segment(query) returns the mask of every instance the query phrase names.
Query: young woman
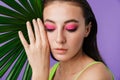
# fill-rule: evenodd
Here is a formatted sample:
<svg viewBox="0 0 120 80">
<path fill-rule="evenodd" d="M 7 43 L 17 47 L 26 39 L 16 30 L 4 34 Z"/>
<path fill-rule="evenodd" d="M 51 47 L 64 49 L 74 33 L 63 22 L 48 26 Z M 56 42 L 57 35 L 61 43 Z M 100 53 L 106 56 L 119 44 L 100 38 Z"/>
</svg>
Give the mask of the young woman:
<svg viewBox="0 0 120 80">
<path fill-rule="evenodd" d="M 30 22 L 29 21 L 25 24 L 27 24 L 28 35 L 30 40 L 30 44 L 28 44 L 23 35 L 22 32 L 19 32 L 19 36 L 24 47 L 30 64 L 33 72 L 32 77 L 33 80 L 84 80 L 113 80 L 112 74 L 110 72 L 103 61 L 98 51 L 96 39 L 97 29 L 97 25 L 95 17 L 87 1 L 85 0 L 44 0 L 43 21 L 43 22 L 38 18 L 37 20 L 33 19 L 33 24 L 35 32 L 35 34 L 33 33 Z M 54 65 L 51 70 L 49 69 L 50 61 L 50 52 L 52 52 L 52 56 L 57 60 L 60 61 Z"/>
</svg>

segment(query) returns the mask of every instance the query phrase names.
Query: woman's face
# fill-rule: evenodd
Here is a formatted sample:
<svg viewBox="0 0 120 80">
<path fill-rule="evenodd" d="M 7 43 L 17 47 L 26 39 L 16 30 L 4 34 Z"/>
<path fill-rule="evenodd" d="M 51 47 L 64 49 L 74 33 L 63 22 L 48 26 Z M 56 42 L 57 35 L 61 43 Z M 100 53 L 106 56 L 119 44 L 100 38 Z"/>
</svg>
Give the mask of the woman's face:
<svg viewBox="0 0 120 80">
<path fill-rule="evenodd" d="M 51 50 L 54 57 L 58 60 L 62 61 L 66 61 L 71 59 L 76 55 L 82 52 L 82 46 L 84 38 L 88 35 L 90 31 L 90 26 L 88 25 L 87 27 L 85 24 L 85 18 L 84 20 L 82 9 L 80 7 L 70 4 L 70 2 L 62 2 L 64 3 L 59 2 L 55 2 L 49 5 L 44 8 L 43 16 L 44 20 L 44 24 L 47 31 L 47 34 Z"/>
</svg>

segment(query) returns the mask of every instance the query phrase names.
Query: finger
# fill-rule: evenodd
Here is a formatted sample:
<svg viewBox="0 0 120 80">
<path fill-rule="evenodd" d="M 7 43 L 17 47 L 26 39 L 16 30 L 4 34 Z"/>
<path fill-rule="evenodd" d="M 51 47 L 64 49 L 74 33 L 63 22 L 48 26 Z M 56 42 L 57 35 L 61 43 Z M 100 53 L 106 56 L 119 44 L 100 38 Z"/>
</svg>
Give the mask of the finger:
<svg viewBox="0 0 120 80">
<path fill-rule="evenodd" d="M 33 20 L 33 24 L 35 32 L 35 35 L 36 41 L 40 41 L 40 35 L 39 28 L 38 24 L 34 18 Z"/>
<path fill-rule="evenodd" d="M 38 18 L 37 20 L 40 32 L 40 33 L 42 44 L 46 44 L 47 42 L 46 32 L 43 25 L 42 21 Z"/>
<path fill-rule="evenodd" d="M 33 32 L 31 25 L 29 21 L 26 22 L 27 27 L 28 35 L 30 42 L 30 44 L 34 43 L 35 40 Z"/>
<path fill-rule="evenodd" d="M 20 31 L 18 32 L 20 40 L 22 43 L 25 49 L 28 48 L 29 45 L 28 44 L 24 37 L 22 32 Z"/>
</svg>

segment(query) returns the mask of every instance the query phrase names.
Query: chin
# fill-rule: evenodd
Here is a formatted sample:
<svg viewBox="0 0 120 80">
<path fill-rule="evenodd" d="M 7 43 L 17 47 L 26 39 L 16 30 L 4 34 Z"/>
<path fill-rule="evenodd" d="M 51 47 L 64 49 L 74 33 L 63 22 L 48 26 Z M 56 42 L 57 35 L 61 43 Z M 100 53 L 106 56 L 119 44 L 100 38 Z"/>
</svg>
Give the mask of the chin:
<svg viewBox="0 0 120 80">
<path fill-rule="evenodd" d="M 56 60 L 60 62 L 68 61 L 69 60 L 68 56 L 62 55 L 53 55 Z"/>
</svg>

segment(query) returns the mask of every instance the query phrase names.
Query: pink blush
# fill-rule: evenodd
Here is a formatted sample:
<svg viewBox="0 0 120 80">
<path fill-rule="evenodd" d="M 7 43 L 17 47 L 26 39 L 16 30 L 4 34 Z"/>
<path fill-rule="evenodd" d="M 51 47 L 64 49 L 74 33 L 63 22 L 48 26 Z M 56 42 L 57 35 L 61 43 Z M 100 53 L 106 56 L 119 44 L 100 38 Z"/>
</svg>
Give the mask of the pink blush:
<svg viewBox="0 0 120 80">
<path fill-rule="evenodd" d="M 55 29 L 55 25 L 54 24 L 46 23 L 45 26 L 47 29 Z"/>
</svg>

